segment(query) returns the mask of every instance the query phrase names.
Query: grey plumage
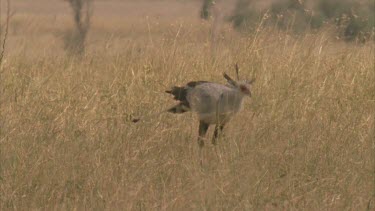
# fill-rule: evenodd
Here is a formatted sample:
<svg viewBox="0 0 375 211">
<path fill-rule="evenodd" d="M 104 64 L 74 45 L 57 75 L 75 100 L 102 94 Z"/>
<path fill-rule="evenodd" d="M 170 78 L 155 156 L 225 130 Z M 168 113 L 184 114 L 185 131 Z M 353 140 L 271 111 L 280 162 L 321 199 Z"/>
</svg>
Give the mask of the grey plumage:
<svg viewBox="0 0 375 211">
<path fill-rule="evenodd" d="M 212 143 L 215 144 L 219 134 L 223 129 L 226 123 L 241 109 L 243 98 L 247 96 L 251 96 L 250 88 L 254 80 L 248 81 L 239 81 L 239 69 L 237 65 L 235 67 L 237 75 L 237 80 L 234 80 L 224 72 L 223 76 L 227 80 L 228 84 L 225 85 L 217 83 L 205 81 L 193 81 L 188 83 L 184 86 L 175 86 L 165 92 L 173 95 L 174 99 L 180 103 L 166 110 L 140 118 L 136 118 L 131 121 L 135 123 L 146 117 L 153 117 L 165 112 L 176 113 L 180 114 L 190 111 L 197 113 L 199 118 L 199 132 L 198 143 L 201 148 L 204 144 L 204 137 L 210 125 L 215 125 L 215 128 Z"/>
<path fill-rule="evenodd" d="M 171 90 L 167 90 L 166 92 L 173 95 L 175 100 L 179 101 L 179 103 L 166 111 L 173 113 L 183 113 L 190 111 L 197 113 L 200 121 L 198 142 L 200 146 L 204 145 L 203 139 L 210 125 L 216 125 L 212 142 L 215 144 L 218 135 L 228 121 L 241 109 L 244 96 L 251 96 L 250 87 L 254 80 L 250 81 L 236 81 L 224 73 L 224 77 L 229 84 L 225 85 L 206 81 L 195 81 L 187 83 L 184 87 L 174 86 Z M 238 80 L 238 66 L 236 66 L 237 78 Z"/>
</svg>

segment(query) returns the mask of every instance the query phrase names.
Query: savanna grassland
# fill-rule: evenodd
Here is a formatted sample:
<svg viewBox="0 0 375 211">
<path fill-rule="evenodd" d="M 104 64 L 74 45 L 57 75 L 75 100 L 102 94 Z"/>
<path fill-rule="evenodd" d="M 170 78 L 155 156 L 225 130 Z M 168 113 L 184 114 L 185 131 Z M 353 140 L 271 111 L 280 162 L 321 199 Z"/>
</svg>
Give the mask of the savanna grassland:
<svg viewBox="0 0 375 211">
<path fill-rule="evenodd" d="M 195 1 L 98 1 L 94 6 L 94 14 L 83 57 L 68 56 L 63 48 L 64 32 L 73 26 L 69 7 L 65 2 L 41 0 L 31 1 L 12 0 L 13 15 L 10 24 L 6 53 L 1 69 L 0 94 L 1 127 L 0 132 L 0 210 L 321 210 L 375 210 L 374 142 L 375 90 L 374 42 L 358 43 L 336 40 L 329 25 L 317 31 L 293 35 L 260 25 L 253 33 L 239 33 L 224 22 L 213 43 L 210 31 L 213 22 L 198 20 L 200 3 Z M 204 161 L 201 167 L 197 141 L 198 125 L 197 117 L 190 113 L 179 115 L 165 114 L 134 124 L 128 120 L 133 117 L 155 113 L 175 103 L 164 91 L 172 85 L 181 85 L 192 80 L 208 80 L 223 83 L 222 71 L 234 75 L 234 63 L 239 63 L 241 78 L 256 78 L 251 98 L 247 99 L 242 110 L 227 126 L 215 149 L 208 140 L 204 149 Z"/>
</svg>

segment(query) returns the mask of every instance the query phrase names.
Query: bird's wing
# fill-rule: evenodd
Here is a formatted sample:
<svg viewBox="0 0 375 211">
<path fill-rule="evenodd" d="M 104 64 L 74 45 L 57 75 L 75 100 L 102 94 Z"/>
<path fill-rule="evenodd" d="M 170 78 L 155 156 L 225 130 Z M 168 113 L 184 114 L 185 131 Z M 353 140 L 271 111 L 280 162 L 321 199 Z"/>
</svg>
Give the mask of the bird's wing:
<svg viewBox="0 0 375 211">
<path fill-rule="evenodd" d="M 197 112 L 200 113 L 211 113 L 216 111 L 216 108 L 221 95 L 230 91 L 232 89 L 228 87 L 220 84 L 207 82 L 207 83 L 200 84 L 192 88 L 188 89 L 186 98 L 192 110 Z"/>
</svg>

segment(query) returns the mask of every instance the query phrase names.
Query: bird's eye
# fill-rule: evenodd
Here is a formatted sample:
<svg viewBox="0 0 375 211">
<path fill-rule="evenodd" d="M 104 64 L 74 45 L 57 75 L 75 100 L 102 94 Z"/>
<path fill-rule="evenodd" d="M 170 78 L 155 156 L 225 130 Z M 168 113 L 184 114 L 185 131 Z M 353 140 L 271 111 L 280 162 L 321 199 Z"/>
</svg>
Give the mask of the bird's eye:
<svg viewBox="0 0 375 211">
<path fill-rule="evenodd" d="M 241 84 L 240 89 L 242 92 L 247 92 L 248 90 L 248 88 L 246 86 L 242 85 Z"/>
</svg>

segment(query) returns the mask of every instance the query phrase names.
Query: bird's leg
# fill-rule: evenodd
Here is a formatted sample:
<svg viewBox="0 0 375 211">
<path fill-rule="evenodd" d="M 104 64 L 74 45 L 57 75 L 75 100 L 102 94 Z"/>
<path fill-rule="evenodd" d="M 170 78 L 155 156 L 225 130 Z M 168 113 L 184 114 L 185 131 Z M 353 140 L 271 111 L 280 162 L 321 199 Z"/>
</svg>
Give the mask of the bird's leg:
<svg viewBox="0 0 375 211">
<path fill-rule="evenodd" d="M 220 101 L 221 103 L 224 97 L 224 94 L 222 93 L 219 98 L 217 102 L 216 111 L 216 118 L 217 124 L 215 126 L 214 134 L 212 140 L 212 144 L 215 145 L 218 137 L 220 131 L 221 132 L 224 126 L 224 124 L 220 117 L 220 110 L 219 112 L 220 106 Z"/>
<path fill-rule="evenodd" d="M 199 126 L 199 131 L 198 144 L 201 149 L 204 145 L 204 138 L 207 132 L 209 126 L 210 125 L 204 122 L 200 121 Z"/>
<path fill-rule="evenodd" d="M 217 144 L 217 141 L 218 137 L 222 131 L 225 125 L 225 124 L 222 123 L 220 124 L 215 125 L 215 127 L 214 134 L 212 140 L 212 144 L 215 145 Z"/>
</svg>

